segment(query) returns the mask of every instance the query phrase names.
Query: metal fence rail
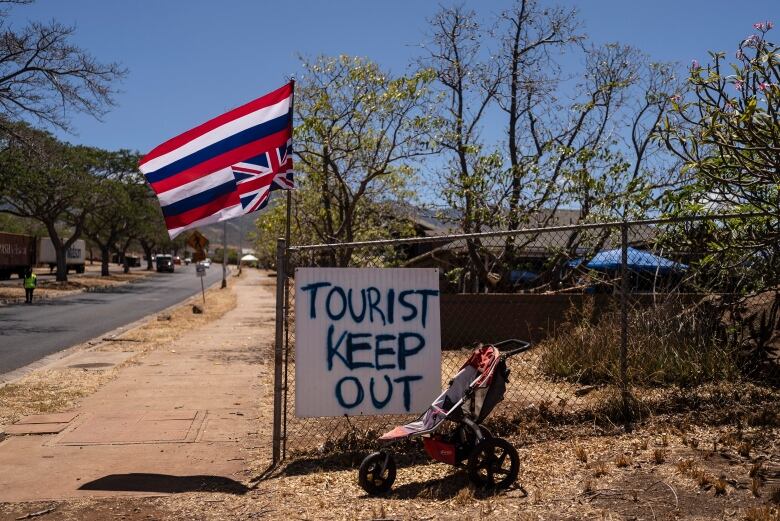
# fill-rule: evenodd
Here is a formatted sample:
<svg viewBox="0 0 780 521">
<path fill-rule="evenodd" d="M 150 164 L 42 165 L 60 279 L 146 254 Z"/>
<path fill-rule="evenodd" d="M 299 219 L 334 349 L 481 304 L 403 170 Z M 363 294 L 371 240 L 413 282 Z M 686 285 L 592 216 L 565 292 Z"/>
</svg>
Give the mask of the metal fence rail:
<svg viewBox="0 0 780 521">
<path fill-rule="evenodd" d="M 454 376 L 476 343 L 490 343 L 513 337 L 533 340 L 536 348 L 510 360 L 511 378 L 504 401 L 492 415 L 515 417 L 531 408 L 550 410 L 576 418 L 616 400 L 629 416 L 632 399 L 647 389 L 735 377 L 734 370 L 748 377 L 776 368 L 778 316 L 780 312 L 780 254 L 777 242 L 749 249 L 738 240 L 758 227 L 778 230 L 778 216 L 739 214 L 592 224 L 429 237 L 287 247 L 283 239 L 278 244 L 277 315 L 274 412 L 274 461 L 291 454 L 344 447 L 355 433 L 378 432 L 410 418 L 394 416 L 301 419 L 294 417 L 295 383 L 295 269 L 301 267 L 436 267 L 440 270 L 443 386 Z"/>
</svg>

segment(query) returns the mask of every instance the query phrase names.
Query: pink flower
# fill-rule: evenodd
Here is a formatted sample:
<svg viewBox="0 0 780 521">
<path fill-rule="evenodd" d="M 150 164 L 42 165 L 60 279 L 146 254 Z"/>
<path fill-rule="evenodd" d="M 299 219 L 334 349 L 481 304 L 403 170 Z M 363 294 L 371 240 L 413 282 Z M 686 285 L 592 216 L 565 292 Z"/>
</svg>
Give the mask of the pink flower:
<svg viewBox="0 0 780 521">
<path fill-rule="evenodd" d="M 756 47 L 760 41 L 761 40 L 759 36 L 754 34 L 748 37 L 744 40 L 743 45 L 749 47 Z"/>
<path fill-rule="evenodd" d="M 742 90 L 744 84 L 743 80 L 739 79 L 737 79 L 736 81 L 735 79 L 734 85 L 735 89 L 740 90 Z"/>
<path fill-rule="evenodd" d="M 695 71 L 697 71 L 702 68 L 701 67 L 698 61 L 694 59 L 691 63 L 691 69 Z"/>
<path fill-rule="evenodd" d="M 680 94 L 674 94 L 674 95 L 670 97 L 670 100 L 675 103 L 679 103 L 681 101 L 682 97 Z"/>
<path fill-rule="evenodd" d="M 738 50 L 737 50 L 735 55 L 738 60 L 742 60 L 745 59 L 745 56 L 742 50 L 740 49 Z"/>
<path fill-rule="evenodd" d="M 766 24 L 766 30 L 771 30 L 774 26 L 773 22 L 769 21 L 767 21 Z"/>
<path fill-rule="evenodd" d="M 763 30 L 764 28 L 764 24 L 763 22 L 760 22 L 753 24 L 753 27 L 758 30 Z"/>
<path fill-rule="evenodd" d="M 763 92 L 770 88 L 772 85 L 771 83 L 763 82 L 761 83 L 759 83 L 758 86 L 759 90 Z"/>
</svg>

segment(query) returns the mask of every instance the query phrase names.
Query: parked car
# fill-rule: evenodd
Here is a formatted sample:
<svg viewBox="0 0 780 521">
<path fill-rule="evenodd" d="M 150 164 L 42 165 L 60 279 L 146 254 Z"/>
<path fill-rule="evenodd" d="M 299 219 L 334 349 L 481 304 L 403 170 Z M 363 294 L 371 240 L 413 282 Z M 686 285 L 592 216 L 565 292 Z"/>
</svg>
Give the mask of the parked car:
<svg viewBox="0 0 780 521">
<path fill-rule="evenodd" d="M 211 264 L 211 259 L 209 258 L 204 259 L 206 260 L 201 261 L 201 264 L 207 268 L 209 268 Z"/>
<path fill-rule="evenodd" d="M 172 255 L 162 254 L 155 257 L 156 271 L 159 272 L 167 272 L 174 273 L 174 263 Z"/>
<path fill-rule="evenodd" d="M 173 256 L 173 263 L 176 265 L 181 265 L 182 263 L 182 261 L 180 257 L 179 256 L 175 256 L 174 258 Z"/>
<path fill-rule="evenodd" d="M 186 257 L 184 260 L 185 265 L 187 265 L 191 264 L 192 260 L 190 257 Z"/>
</svg>

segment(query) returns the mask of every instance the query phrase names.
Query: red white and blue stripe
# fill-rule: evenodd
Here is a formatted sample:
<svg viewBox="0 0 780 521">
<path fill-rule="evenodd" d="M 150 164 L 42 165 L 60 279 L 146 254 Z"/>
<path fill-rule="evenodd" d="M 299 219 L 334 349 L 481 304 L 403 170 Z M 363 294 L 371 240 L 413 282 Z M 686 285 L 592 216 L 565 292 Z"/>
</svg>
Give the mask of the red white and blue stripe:
<svg viewBox="0 0 780 521">
<path fill-rule="evenodd" d="M 290 181 L 283 186 L 280 182 L 276 188 L 292 188 L 292 164 L 291 155 L 293 82 L 285 86 L 169 140 L 155 148 L 141 160 L 139 167 L 158 197 L 170 236 L 174 237 L 184 230 L 233 218 L 263 207 L 265 204 L 251 204 L 252 210 L 243 204 L 240 184 L 247 184 L 245 179 L 239 179 L 243 169 L 261 165 L 264 169 L 253 168 L 266 175 L 273 174 L 268 183 L 267 193 L 276 182 L 277 173 Z M 243 172 L 258 177 L 257 172 Z"/>
<path fill-rule="evenodd" d="M 233 174 L 235 178 L 240 202 L 245 214 L 263 209 L 267 205 L 271 192 L 278 189 L 294 189 L 292 162 L 292 144 L 290 139 L 288 143 L 271 151 L 232 166 Z"/>
</svg>

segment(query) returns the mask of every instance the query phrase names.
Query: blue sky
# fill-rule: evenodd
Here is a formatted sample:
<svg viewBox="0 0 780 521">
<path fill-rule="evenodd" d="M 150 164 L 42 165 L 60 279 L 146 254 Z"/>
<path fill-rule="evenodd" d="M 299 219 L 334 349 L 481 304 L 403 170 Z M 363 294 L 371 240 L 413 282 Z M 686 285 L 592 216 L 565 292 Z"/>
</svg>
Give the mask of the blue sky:
<svg viewBox="0 0 780 521">
<path fill-rule="evenodd" d="M 73 134 L 60 136 L 72 142 L 112 149 L 129 148 L 145 152 L 161 142 L 228 109 L 241 104 L 281 85 L 289 76 L 300 72 L 297 55 L 346 54 L 366 56 L 396 72 L 402 72 L 418 51 L 427 29 L 426 19 L 436 11 L 440 2 L 433 0 L 294 0 L 280 1 L 132 0 L 38 0 L 34 5 L 13 7 L 11 21 L 19 27 L 29 20 L 55 20 L 78 27 L 73 41 L 103 61 L 118 61 L 129 70 L 113 110 L 100 122 L 80 114 L 72 117 Z M 580 0 L 563 0 L 555 3 L 578 7 L 588 35 L 596 43 L 619 41 L 640 48 L 655 60 L 689 62 L 695 58 L 705 63 L 708 49 L 733 52 L 739 40 L 748 35 L 754 22 L 768 19 L 780 23 L 780 5 L 777 0 L 755 0 L 745 4 L 721 0 Z M 511 4 L 508 0 L 472 0 L 464 3 L 487 17 Z"/>
</svg>

